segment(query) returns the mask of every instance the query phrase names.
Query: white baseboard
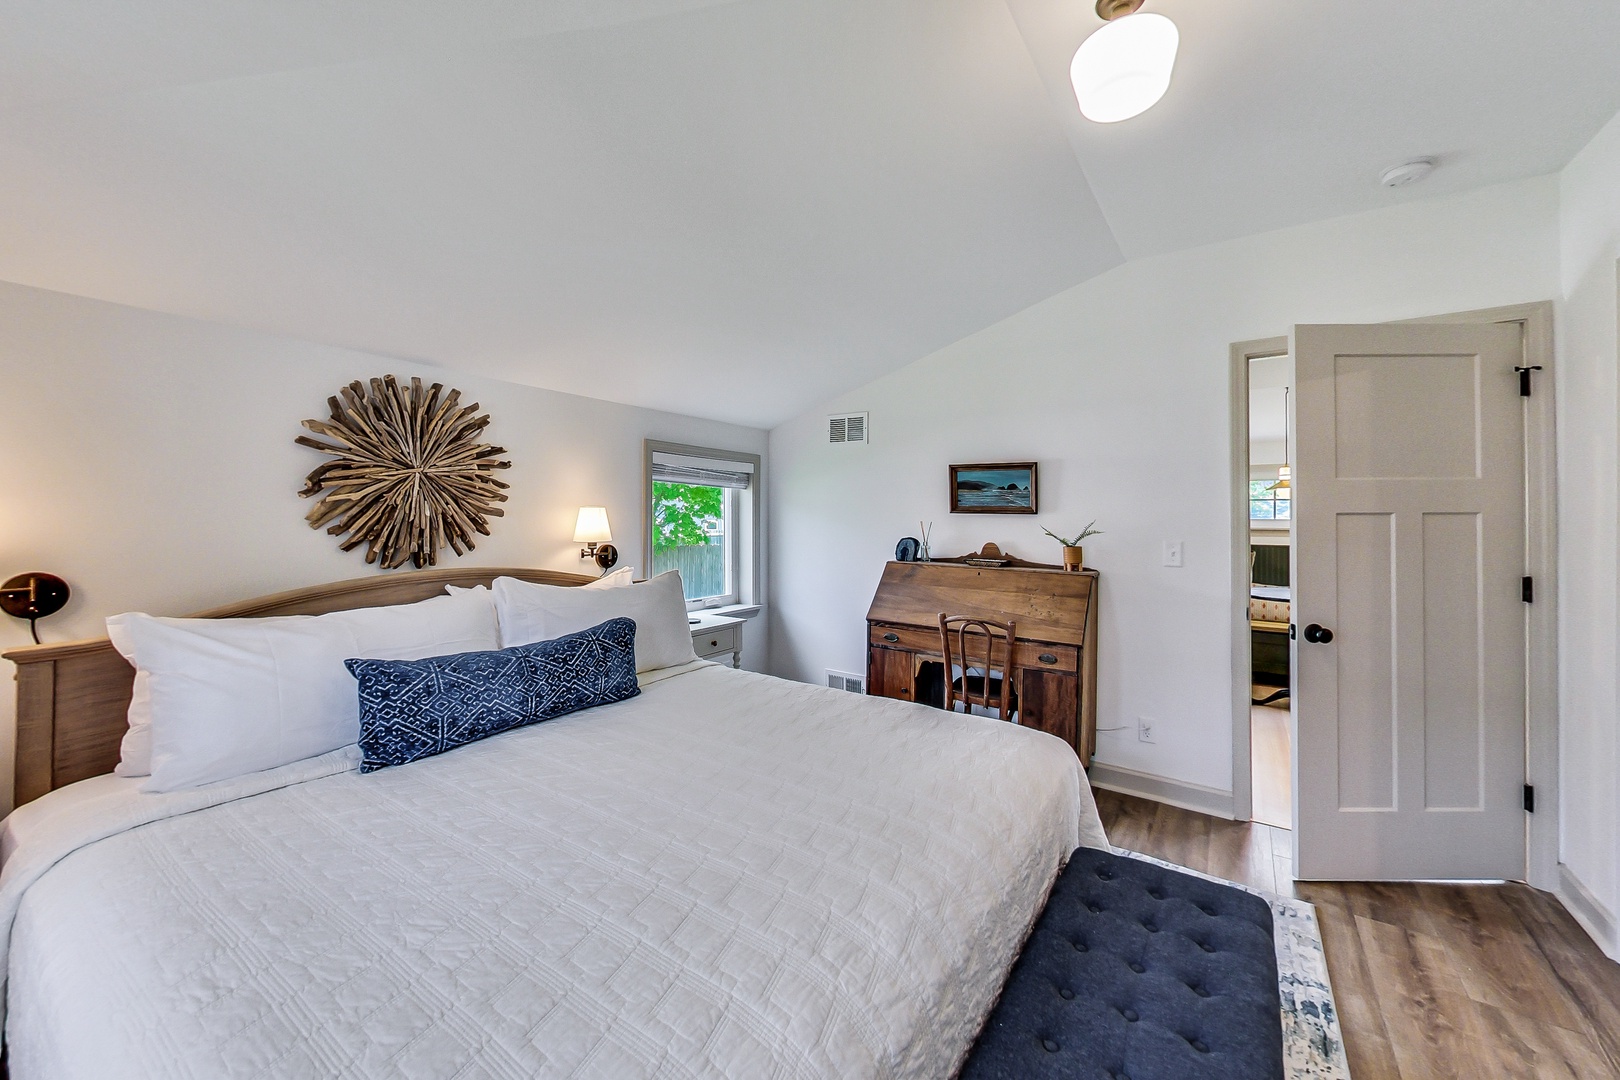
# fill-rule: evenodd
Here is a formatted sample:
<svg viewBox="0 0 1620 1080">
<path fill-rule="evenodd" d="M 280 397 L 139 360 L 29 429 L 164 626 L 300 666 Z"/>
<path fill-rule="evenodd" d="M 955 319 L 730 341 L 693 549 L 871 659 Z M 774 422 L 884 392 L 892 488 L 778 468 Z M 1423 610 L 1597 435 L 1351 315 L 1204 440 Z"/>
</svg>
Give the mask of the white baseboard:
<svg viewBox="0 0 1620 1080">
<path fill-rule="evenodd" d="M 1620 960 L 1620 936 L 1616 932 L 1616 918 L 1574 874 L 1567 865 L 1560 863 L 1558 867 L 1559 886 L 1554 894 L 1610 959 Z"/>
<path fill-rule="evenodd" d="M 1093 787 L 1130 795 L 1225 819 L 1232 819 L 1234 815 L 1233 792 L 1161 777 L 1101 762 L 1094 761 L 1087 775 Z"/>
</svg>

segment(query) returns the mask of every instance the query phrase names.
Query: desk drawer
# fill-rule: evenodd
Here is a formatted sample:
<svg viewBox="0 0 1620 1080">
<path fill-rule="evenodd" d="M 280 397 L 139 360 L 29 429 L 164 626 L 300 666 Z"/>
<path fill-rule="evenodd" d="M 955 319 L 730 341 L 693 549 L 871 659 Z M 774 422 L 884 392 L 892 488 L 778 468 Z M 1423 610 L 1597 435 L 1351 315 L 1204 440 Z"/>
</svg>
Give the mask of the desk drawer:
<svg viewBox="0 0 1620 1080">
<path fill-rule="evenodd" d="M 940 656 L 940 639 L 937 631 L 929 632 L 912 628 L 888 625 L 874 624 L 869 627 L 869 642 L 872 646 Z"/>
<path fill-rule="evenodd" d="M 1072 673 L 1078 673 L 1079 650 L 1073 646 L 1028 642 L 1015 642 L 1016 667 Z"/>
<path fill-rule="evenodd" d="M 1072 673 L 1078 673 L 1079 650 L 1073 646 L 1021 641 L 1014 641 L 1014 663 L 1016 667 Z M 869 643 L 873 646 L 917 653 L 937 657 L 941 656 L 941 645 L 938 630 L 926 631 L 913 627 L 873 624 L 869 626 Z M 993 654 L 998 664 L 1004 658 L 999 643 Z"/>
</svg>

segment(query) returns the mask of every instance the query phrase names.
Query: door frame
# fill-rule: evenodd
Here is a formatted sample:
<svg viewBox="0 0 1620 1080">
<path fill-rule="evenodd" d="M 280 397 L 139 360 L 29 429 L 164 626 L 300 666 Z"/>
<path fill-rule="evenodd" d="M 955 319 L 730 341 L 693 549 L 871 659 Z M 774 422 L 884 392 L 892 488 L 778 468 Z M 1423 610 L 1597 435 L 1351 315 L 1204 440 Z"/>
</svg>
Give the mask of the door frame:
<svg viewBox="0 0 1620 1080">
<path fill-rule="evenodd" d="M 1526 816 L 1526 880 L 1534 887 L 1553 892 L 1559 888 L 1559 859 L 1557 565 L 1554 308 L 1552 300 L 1395 321 L 1414 323 L 1516 323 L 1522 326 L 1526 363 L 1544 369 L 1532 375 L 1533 395 L 1525 401 L 1526 531 L 1525 572 L 1535 580 L 1535 599 L 1526 612 L 1526 782 L 1536 789 L 1536 811 Z M 1234 343 L 1230 347 L 1232 545 L 1233 777 L 1233 816 L 1240 821 L 1252 819 L 1252 772 L 1250 722 L 1251 642 L 1247 615 L 1249 526 L 1248 511 L 1249 452 L 1248 379 L 1250 360 L 1286 354 L 1293 349 L 1289 335 Z"/>
</svg>

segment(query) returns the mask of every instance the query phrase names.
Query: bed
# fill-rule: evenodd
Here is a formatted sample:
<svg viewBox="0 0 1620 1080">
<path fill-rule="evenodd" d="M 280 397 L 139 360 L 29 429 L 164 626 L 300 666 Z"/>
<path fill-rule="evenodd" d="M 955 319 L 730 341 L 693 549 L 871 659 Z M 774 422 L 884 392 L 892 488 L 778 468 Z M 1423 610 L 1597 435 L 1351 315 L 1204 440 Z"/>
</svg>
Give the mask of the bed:
<svg viewBox="0 0 1620 1080">
<path fill-rule="evenodd" d="M 1082 770 L 1068 745 L 1040 732 L 892 700 L 866 699 L 698 661 L 642 674 L 640 696 L 511 731 L 411 765 L 360 775 L 354 747 L 201 787 L 155 794 L 112 774 L 133 672 L 104 642 L 19 650 L 18 809 L 1 828 L 0 925 L 12 1078 L 231 1077 L 939 1077 L 952 1075 L 971 1045 L 1061 865 L 1076 845 L 1107 846 Z M 409 601 L 504 575 L 569 586 L 589 579 L 540 571 L 464 570 L 395 575 L 280 595 L 209 613 L 216 617 L 311 613 Z"/>
</svg>

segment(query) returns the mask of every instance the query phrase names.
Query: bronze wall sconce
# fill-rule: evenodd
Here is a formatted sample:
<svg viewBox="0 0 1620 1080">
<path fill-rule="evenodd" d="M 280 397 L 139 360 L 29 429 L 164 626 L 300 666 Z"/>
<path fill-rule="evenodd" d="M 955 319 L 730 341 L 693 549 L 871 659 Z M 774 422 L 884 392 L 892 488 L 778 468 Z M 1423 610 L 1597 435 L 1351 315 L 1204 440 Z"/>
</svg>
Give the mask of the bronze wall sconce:
<svg viewBox="0 0 1620 1080">
<path fill-rule="evenodd" d="M 40 643 L 36 621 L 60 611 L 70 598 L 71 590 L 62 578 L 47 573 L 31 572 L 11 577 L 0 586 L 0 610 L 15 617 L 28 620 L 34 643 Z"/>
</svg>

